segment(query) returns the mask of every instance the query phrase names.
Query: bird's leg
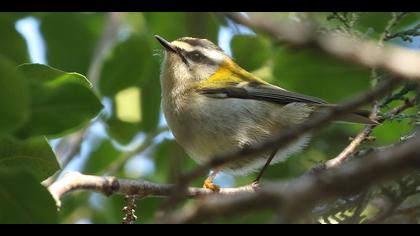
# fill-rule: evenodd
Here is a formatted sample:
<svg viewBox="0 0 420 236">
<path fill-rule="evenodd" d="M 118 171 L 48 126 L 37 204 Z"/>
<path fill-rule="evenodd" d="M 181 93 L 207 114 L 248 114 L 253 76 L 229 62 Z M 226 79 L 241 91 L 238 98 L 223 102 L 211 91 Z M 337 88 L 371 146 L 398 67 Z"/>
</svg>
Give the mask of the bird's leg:
<svg viewBox="0 0 420 236">
<path fill-rule="evenodd" d="M 257 177 L 254 181 L 254 183 L 259 183 L 259 182 L 265 171 L 268 167 L 275 156 L 276 152 L 277 154 L 277 149 L 275 150 L 271 153 L 264 166 L 259 173 Z"/>
<path fill-rule="evenodd" d="M 216 176 L 219 172 L 219 170 L 212 170 L 210 174 L 206 179 L 204 182 L 203 187 L 203 188 L 212 190 L 214 192 L 219 192 L 220 190 L 220 186 L 214 184 L 213 181 Z"/>
</svg>

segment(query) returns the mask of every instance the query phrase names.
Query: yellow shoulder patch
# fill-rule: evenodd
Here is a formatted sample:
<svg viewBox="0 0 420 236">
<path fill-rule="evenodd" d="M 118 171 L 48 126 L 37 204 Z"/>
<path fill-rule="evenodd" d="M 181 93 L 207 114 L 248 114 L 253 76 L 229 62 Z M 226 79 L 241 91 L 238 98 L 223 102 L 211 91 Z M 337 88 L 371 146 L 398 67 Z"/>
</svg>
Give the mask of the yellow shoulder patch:
<svg viewBox="0 0 420 236">
<path fill-rule="evenodd" d="M 199 89 L 208 88 L 222 88 L 229 87 L 236 84 L 242 84 L 245 82 L 255 82 L 263 84 L 268 84 L 268 83 L 245 70 L 231 60 L 226 60 L 215 73 L 206 80 L 199 83 L 198 87 Z"/>
</svg>

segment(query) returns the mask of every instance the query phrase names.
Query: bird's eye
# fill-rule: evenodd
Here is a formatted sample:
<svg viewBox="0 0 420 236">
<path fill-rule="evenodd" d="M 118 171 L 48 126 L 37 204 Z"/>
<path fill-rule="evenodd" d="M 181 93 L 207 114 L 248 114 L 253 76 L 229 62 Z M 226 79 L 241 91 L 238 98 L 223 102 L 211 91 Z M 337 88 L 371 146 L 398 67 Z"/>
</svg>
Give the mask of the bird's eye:
<svg viewBox="0 0 420 236">
<path fill-rule="evenodd" d="M 201 61 L 204 57 L 205 56 L 201 53 L 196 51 L 192 52 L 189 55 L 190 59 L 197 62 L 197 61 Z"/>
<path fill-rule="evenodd" d="M 194 53 L 193 56 L 194 59 L 198 59 L 202 56 L 198 53 Z"/>
</svg>

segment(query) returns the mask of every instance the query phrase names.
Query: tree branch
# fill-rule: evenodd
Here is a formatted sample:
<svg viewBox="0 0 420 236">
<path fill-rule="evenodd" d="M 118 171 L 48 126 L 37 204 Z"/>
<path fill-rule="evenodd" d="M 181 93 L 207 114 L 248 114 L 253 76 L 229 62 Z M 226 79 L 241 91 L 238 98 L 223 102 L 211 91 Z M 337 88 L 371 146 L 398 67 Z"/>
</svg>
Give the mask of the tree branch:
<svg viewBox="0 0 420 236">
<path fill-rule="evenodd" d="M 346 160 L 356 151 L 357 147 L 361 145 L 367 138 L 371 133 L 379 124 L 373 124 L 371 125 L 367 125 L 365 129 L 355 137 L 349 145 L 336 157 L 326 162 L 325 165 L 326 169 L 336 167 L 342 164 Z M 401 105 L 393 109 L 383 116 L 385 117 L 392 117 L 399 114 L 410 107 L 414 106 L 415 98 L 407 100 Z M 378 118 L 378 122 L 383 123 L 385 120 L 385 118 L 381 117 Z M 373 114 L 377 113 L 374 108 Z"/>
<path fill-rule="evenodd" d="M 400 84 L 401 79 L 420 79 L 420 54 L 400 47 L 392 46 L 378 47 L 375 43 L 342 36 L 338 34 L 326 33 L 318 33 L 314 25 L 298 24 L 287 21 L 275 22 L 268 18 L 255 17 L 247 18 L 239 14 L 225 14 L 237 22 L 266 33 L 273 37 L 277 42 L 285 41 L 292 45 L 302 47 L 312 47 L 325 52 L 337 58 L 341 58 L 367 67 L 384 69 L 391 72 L 394 76 L 386 80 L 371 90 L 322 114 L 318 114 L 306 122 L 295 127 L 282 131 L 263 143 L 240 150 L 215 157 L 209 162 L 182 177 L 178 185 L 159 184 L 141 180 L 118 179 L 114 177 L 104 177 L 85 175 L 73 172 L 67 174 L 50 186 L 49 190 L 57 202 L 58 207 L 63 195 L 71 191 L 83 189 L 102 193 L 106 195 L 115 194 L 143 197 L 157 197 L 174 196 L 181 191 L 185 197 L 194 198 L 203 197 L 196 208 L 191 208 L 176 215 L 169 214 L 160 222 L 181 223 L 192 223 L 206 221 L 219 216 L 234 215 L 243 212 L 258 209 L 276 209 L 282 217 L 287 216 L 293 220 L 312 209 L 317 204 L 338 197 L 361 191 L 370 185 L 409 170 L 420 165 L 420 160 L 417 155 L 420 138 L 416 136 L 409 140 L 386 151 L 378 151 L 364 156 L 363 160 L 359 160 L 345 163 L 338 168 L 328 168 L 324 171 L 312 173 L 288 182 L 266 183 L 261 186 L 249 185 L 236 188 L 224 188 L 217 194 L 207 189 L 187 187 L 192 180 L 207 173 L 209 169 L 220 167 L 229 162 L 264 152 L 274 148 L 283 148 L 306 133 L 314 131 L 328 124 L 338 117 L 343 115 L 384 96 L 392 89 Z M 341 164 L 369 134 L 372 128 L 367 127 L 354 144 L 336 160 Z M 405 103 L 405 107 L 392 110 L 398 113 L 409 107 Z"/>
<path fill-rule="evenodd" d="M 420 144 L 420 136 L 416 136 L 410 140 L 400 144 L 391 149 L 385 151 L 375 152 L 367 155 L 361 160 L 344 163 L 340 168 L 335 168 L 309 175 L 305 175 L 297 179 L 288 182 L 284 182 L 267 184 L 262 184 L 259 191 L 251 193 L 241 193 L 227 198 L 216 195 L 205 198 L 197 207 L 189 209 L 175 215 L 168 215 L 160 222 L 169 223 L 196 223 L 210 220 L 220 216 L 230 216 L 258 209 L 266 209 L 277 210 L 282 217 L 287 216 L 287 219 L 292 221 L 296 219 L 309 211 L 317 204 L 340 197 L 359 192 L 367 188 L 371 185 L 392 177 L 398 176 L 409 171 L 420 167 L 420 159 L 418 155 L 418 147 Z"/>
<path fill-rule="evenodd" d="M 377 126 L 377 124 L 373 124 L 371 125 L 367 125 L 362 132 L 358 134 L 346 148 L 336 157 L 327 161 L 325 164 L 325 168 L 327 168 L 327 169 L 336 167 L 340 165 L 346 160 L 356 151 L 357 147 L 361 145 L 371 133 L 376 126 Z"/>
<path fill-rule="evenodd" d="M 403 48 L 398 46 L 388 45 L 382 47 L 377 45 L 377 43 L 372 41 L 364 41 L 335 33 L 320 33 L 313 23 L 309 24 L 298 23 L 288 20 L 275 20 L 266 16 L 262 17 L 255 14 L 250 14 L 246 17 L 238 13 L 225 13 L 226 16 L 238 23 L 250 27 L 251 29 L 265 33 L 273 38 L 276 42 L 286 42 L 291 45 L 299 47 L 308 47 L 320 50 L 332 56 L 371 68 L 381 68 L 401 77 L 408 79 L 420 80 L 420 54 L 416 51 Z"/>
<path fill-rule="evenodd" d="M 109 12 L 107 16 L 106 22 L 101 36 L 96 47 L 95 52 L 92 58 L 87 75 L 88 78 L 92 84 L 94 90 L 97 90 L 97 83 L 99 79 L 104 59 L 106 55 L 112 47 L 115 41 L 122 22 L 123 13 L 115 12 Z M 60 163 L 63 169 L 80 153 L 81 146 L 84 140 L 86 133 L 92 125 L 92 121 L 89 125 L 65 138 L 61 139 L 56 149 L 57 156 L 59 157 Z M 53 183 L 61 172 L 58 172 L 46 180 L 43 183 L 46 187 Z"/>
<path fill-rule="evenodd" d="M 170 196 L 174 190 L 175 185 L 167 184 L 160 184 L 142 180 L 117 179 L 116 177 L 108 176 L 102 177 L 100 176 L 84 175 L 78 172 L 69 172 L 52 184 L 48 189 L 56 201 L 58 208 L 61 204 L 60 199 L 67 193 L 77 190 L 87 190 L 101 193 L 107 196 L 114 194 L 136 196 L 140 198 L 149 197 L 163 197 Z M 231 195 L 246 192 L 253 192 L 257 190 L 258 186 L 253 184 L 235 188 L 224 188 L 217 194 L 226 195 Z M 213 194 L 214 192 L 210 190 L 202 188 L 194 188 L 192 187 L 187 189 L 186 193 L 188 197 L 193 198 Z"/>
</svg>

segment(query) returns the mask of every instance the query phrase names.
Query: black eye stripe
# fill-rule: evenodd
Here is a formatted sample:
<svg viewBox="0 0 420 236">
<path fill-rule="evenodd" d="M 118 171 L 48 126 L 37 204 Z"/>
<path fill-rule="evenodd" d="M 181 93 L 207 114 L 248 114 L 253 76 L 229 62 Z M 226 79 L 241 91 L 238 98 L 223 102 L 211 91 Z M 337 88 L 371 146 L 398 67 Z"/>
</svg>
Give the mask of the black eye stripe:
<svg viewBox="0 0 420 236">
<path fill-rule="evenodd" d="M 184 54 L 185 54 L 185 50 L 179 47 L 176 46 L 174 47 L 177 52 L 177 53 L 183 62 L 187 65 L 189 65 L 188 61 L 185 57 Z"/>
<path fill-rule="evenodd" d="M 192 62 L 198 63 L 200 64 L 215 65 L 216 63 L 211 59 L 198 50 L 188 51 L 184 49 L 179 47 L 175 47 L 178 52 L 179 55 L 184 63 L 188 65 L 189 64 L 187 58 Z"/>
</svg>

